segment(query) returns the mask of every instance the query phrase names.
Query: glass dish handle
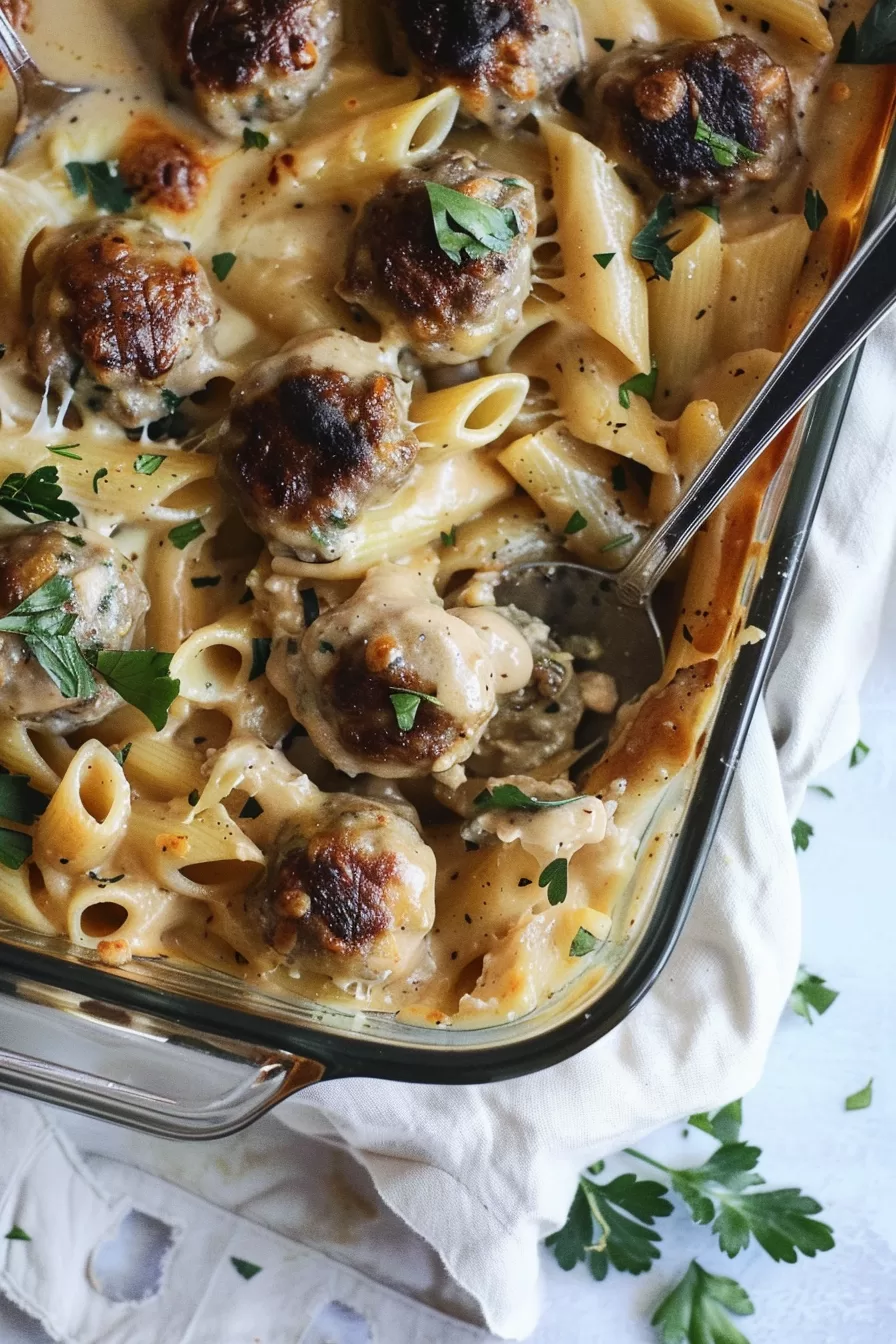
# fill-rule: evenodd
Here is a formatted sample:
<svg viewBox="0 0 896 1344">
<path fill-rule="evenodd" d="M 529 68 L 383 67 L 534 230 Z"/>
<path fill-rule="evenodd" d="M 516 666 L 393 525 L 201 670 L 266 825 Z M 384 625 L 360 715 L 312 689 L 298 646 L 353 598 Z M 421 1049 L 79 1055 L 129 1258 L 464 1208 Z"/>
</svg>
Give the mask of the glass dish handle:
<svg viewBox="0 0 896 1344">
<path fill-rule="evenodd" d="M 0 1047 L 0 1088 L 163 1137 L 202 1140 L 225 1137 L 246 1127 L 287 1097 L 324 1077 L 324 1066 L 317 1061 L 259 1048 L 233 1046 L 227 1053 L 255 1064 L 251 1074 L 230 1090 L 205 1103 L 193 1104 L 94 1074 Z"/>
</svg>

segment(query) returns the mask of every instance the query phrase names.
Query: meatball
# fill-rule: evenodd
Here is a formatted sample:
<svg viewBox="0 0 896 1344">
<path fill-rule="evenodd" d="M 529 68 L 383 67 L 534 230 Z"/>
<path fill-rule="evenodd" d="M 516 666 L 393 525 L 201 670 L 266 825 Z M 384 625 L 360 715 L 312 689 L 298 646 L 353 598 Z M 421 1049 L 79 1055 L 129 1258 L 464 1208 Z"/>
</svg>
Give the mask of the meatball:
<svg viewBox="0 0 896 1344">
<path fill-rule="evenodd" d="M 704 42 L 679 41 L 662 47 L 623 50 L 598 68 L 590 91 L 586 91 L 586 112 L 596 140 L 635 180 L 644 179 L 687 204 L 714 194 L 731 195 L 745 191 L 752 183 L 773 180 L 795 151 L 792 90 L 786 68 L 776 64 L 759 45 L 738 34 Z M 722 144 L 706 142 L 713 135 L 722 137 Z"/>
<path fill-rule="evenodd" d="M 79 645 L 114 650 L 128 649 L 150 603 L 146 590 L 133 565 L 105 538 L 92 532 L 63 525 L 45 524 L 26 529 L 0 543 L 0 613 L 4 616 L 55 576 L 70 579 L 73 590 L 72 612 L 77 618 L 70 632 Z M 0 712 L 36 729 L 64 734 L 99 721 L 120 703 L 117 695 L 102 681 L 97 681 L 94 695 L 80 700 L 66 699 L 19 635 L 3 632 L 0 636 Z"/>
<path fill-rule="evenodd" d="M 123 143 L 119 164 L 119 174 L 140 203 L 176 213 L 187 213 L 195 207 L 207 184 L 208 173 L 200 155 L 182 136 L 154 121 L 146 121 L 132 127 Z"/>
<path fill-rule="evenodd" d="M 219 315 L 205 271 L 183 243 L 168 239 L 152 226 L 133 220 L 109 217 L 53 231 L 39 246 L 34 256 L 39 278 L 34 297 L 34 322 L 30 339 L 30 359 L 35 375 L 62 395 L 73 386 L 75 403 L 85 410 L 104 412 L 126 427 L 135 427 L 169 413 L 171 396 L 184 397 L 203 387 L 215 362 L 209 334 Z"/>
<path fill-rule="evenodd" d="M 426 171 L 411 170 L 397 175 L 366 206 L 353 235 L 345 276 L 339 291 L 343 298 L 368 310 L 383 325 L 385 339 L 412 346 L 425 365 L 458 364 L 482 357 L 519 322 L 522 306 L 531 289 L 531 246 L 535 235 L 536 215 L 534 188 L 525 180 L 505 177 L 465 152 L 442 154 Z M 474 244 L 465 251 L 462 234 L 458 252 L 448 253 L 441 246 L 427 183 L 440 185 L 492 208 L 489 224 L 506 230 L 507 235 L 495 248 Z M 452 230 L 459 222 L 448 216 Z"/>
<path fill-rule="evenodd" d="M 316 619 L 300 641 L 279 636 L 268 664 L 268 677 L 288 700 L 295 718 L 304 725 L 316 749 L 339 769 L 352 776 L 364 772 L 390 779 L 444 771 L 468 758 L 495 709 L 495 670 L 482 639 L 469 624 L 443 609 L 431 584 L 409 567 L 386 564 L 372 570 L 351 599 Z"/>
<path fill-rule="evenodd" d="M 397 55 L 419 69 L 428 87 L 450 85 L 458 90 L 466 116 L 492 127 L 500 135 L 508 134 L 529 114 L 563 87 L 584 63 L 584 48 L 577 11 L 571 0 L 391 0 L 390 14 L 396 35 Z"/>
<path fill-rule="evenodd" d="M 387 804 L 337 793 L 297 819 L 286 822 L 278 835 L 275 850 L 257 896 L 268 941 L 292 966 L 328 976 L 344 987 L 356 982 L 383 981 L 409 972 L 420 962 L 434 918 L 435 857 L 411 823 L 395 813 Z"/>
<path fill-rule="evenodd" d="M 498 707 L 469 762 L 470 772 L 480 776 L 502 776 L 532 771 L 574 746 L 575 733 L 584 712 L 583 699 L 570 657 L 552 639 L 547 624 L 510 605 L 496 610 L 519 631 L 529 648 L 531 673 L 522 686 L 498 698 Z"/>
<path fill-rule="evenodd" d="M 234 388 L 230 413 L 213 441 L 219 452 L 219 476 L 227 493 L 234 498 L 249 526 L 264 536 L 273 550 L 289 550 L 305 560 L 334 560 L 343 553 L 347 529 L 363 508 L 387 496 L 403 482 L 418 455 L 419 445 L 408 418 L 412 385 L 385 371 L 380 350 L 357 338 L 338 331 L 292 342 L 277 355 L 253 367 Z"/>
<path fill-rule="evenodd" d="M 190 91 L 198 111 L 216 131 L 225 136 L 239 138 L 247 121 L 279 121 L 295 115 L 322 83 L 328 71 L 341 30 L 340 0 L 193 0 L 170 0 L 165 27 L 169 59 L 176 80 Z"/>
</svg>

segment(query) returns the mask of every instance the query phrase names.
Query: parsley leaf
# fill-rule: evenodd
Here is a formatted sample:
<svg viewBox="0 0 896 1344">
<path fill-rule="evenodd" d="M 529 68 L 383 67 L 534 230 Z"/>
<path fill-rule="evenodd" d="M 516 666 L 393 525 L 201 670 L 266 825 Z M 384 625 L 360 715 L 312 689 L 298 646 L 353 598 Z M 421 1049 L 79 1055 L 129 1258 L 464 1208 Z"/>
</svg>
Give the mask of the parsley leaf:
<svg viewBox="0 0 896 1344">
<path fill-rule="evenodd" d="M 81 461 L 83 458 L 72 450 L 79 446 L 77 442 L 76 444 L 60 445 L 56 446 L 52 445 L 47 445 L 47 451 L 59 456 L 76 461 Z"/>
<path fill-rule="evenodd" d="M 447 532 L 441 532 L 440 536 L 443 547 L 447 548 L 456 546 L 456 534 L 457 530 L 456 525 L 452 525 L 451 529 Z"/>
<path fill-rule="evenodd" d="M 600 47 L 606 52 L 611 52 L 615 45 L 615 39 L 595 38 L 595 40 Z"/>
<path fill-rule="evenodd" d="M 205 527 L 200 519 L 194 518 L 176 526 L 168 532 L 168 538 L 177 549 L 182 550 L 193 541 L 205 533 Z"/>
<path fill-rule="evenodd" d="M 262 132 L 246 127 L 243 129 L 243 135 L 242 146 L 244 150 L 253 149 L 263 150 L 269 146 L 269 137 Z"/>
<path fill-rule="evenodd" d="M 211 262 L 213 271 L 217 279 L 222 282 L 227 278 L 237 260 L 236 254 L 229 252 L 224 252 L 213 256 Z"/>
<path fill-rule="evenodd" d="M 198 789 L 194 789 L 188 794 L 187 801 L 191 808 L 195 808 L 200 800 L 200 793 Z"/>
<path fill-rule="evenodd" d="M 24 1241 L 28 1242 L 32 1240 L 31 1236 L 25 1232 L 22 1228 L 17 1225 L 13 1225 L 11 1229 L 5 1236 L 5 1240 L 18 1241 Z"/>
<path fill-rule="evenodd" d="M 834 800 L 835 796 L 832 790 L 825 785 L 811 784 L 808 787 L 810 791 L 817 793 L 830 800 Z"/>
<path fill-rule="evenodd" d="M 54 682 L 64 697 L 71 699 L 87 699 L 95 695 L 96 687 L 89 668 L 71 634 L 77 618 L 71 608 L 74 604 L 74 589 L 70 579 L 57 575 L 49 580 L 0 620 L 0 631 L 22 635 L 29 649 Z"/>
<path fill-rule="evenodd" d="M 854 768 L 864 762 L 871 750 L 861 739 L 857 741 L 850 754 L 849 767 Z"/>
<path fill-rule="evenodd" d="M 91 661 L 112 689 L 127 702 L 142 712 L 159 732 L 166 725 L 169 709 L 180 690 L 180 681 L 168 676 L 172 655 L 152 649 L 121 651 L 100 651 L 93 654 Z"/>
<path fill-rule="evenodd" d="M 133 746 L 133 742 L 128 742 L 119 750 L 112 752 L 119 765 L 123 767 Z"/>
<path fill-rule="evenodd" d="M 730 1322 L 729 1313 L 741 1316 L 753 1315 L 754 1308 L 745 1290 L 733 1279 L 708 1273 L 694 1259 L 681 1281 L 663 1301 L 650 1321 L 658 1332 L 662 1344 L 724 1344 L 748 1344 L 746 1337 Z"/>
<path fill-rule="evenodd" d="M 600 1175 L 605 1165 L 601 1162 L 595 1164 L 581 1177 L 564 1227 L 546 1239 L 546 1245 L 551 1247 L 561 1269 L 570 1270 L 579 1262 L 586 1261 L 593 1276 L 600 1281 L 605 1278 L 610 1265 L 620 1271 L 635 1275 L 648 1271 L 660 1254 L 656 1244 L 662 1238 L 653 1229 L 655 1219 L 668 1216 L 673 1210 L 666 1187 L 655 1181 L 640 1181 L 631 1173 L 622 1174 L 604 1185 L 587 1178 Z"/>
<path fill-rule="evenodd" d="M 61 498 L 63 489 L 58 483 L 58 471 L 54 465 L 40 467 L 27 476 L 23 473 L 11 473 L 0 484 L 0 506 L 14 516 L 27 522 L 33 522 L 36 516 L 49 521 L 73 523 L 79 514 L 75 505 Z"/>
<path fill-rule="evenodd" d="M 413 729 L 421 702 L 425 701 L 440 707 L 441 703 L 436 697 L 420 692 L 408 692 L 394 687 L 389 697 L 394 710 L 399 729 L 405 733 Z"/>
<path fill-rule="evenodd" d="M 613 539 L 599 548 L 600 552 L 604 553 L 613 551 L 629 543 L 634 540 L 634 533 L 630 532 L 619 536 Z"/>
<path fill-rule="evenodd" d="M 566 523 L 563 530 L 565 535 L 573 535 L 581 531 L 587 527 L 587 519 L 576 509 Z"/>
<path fill-rule="evenodd" d="M 793 1012 L 801 1016 L 810 1024 L 814 1024 L 812 1012 L 822 1015 L 830 1008 L 840 993 L 828 987 L 823 978 L 809 972 L 801 967 L 791 993 L 789 1005 Z"/>
<path fill-rule="evenodd" d="M 4 827 L 0 827 L 0 865 L 12 870 L 18 870 L 31 855 L 32 851 L 32 840 L 30 835 Z"/>
<path fill-rule="evenodd" d="M 602 269 L 606 270 L 607 268 L 613 260 L 616 254 L 615 252 L 608 252 L 610 253 L 597 254 L 593 254 L 593 258 Z"/>
<path fill-rule="evenodd" d="M 262 1267 L 242 1259 L 235 1257 L 230 1257 L 231 1262 L 238 1274 L 246 1280 L 250 1280 L 256 1275 L 261 1272 Z"/>
<path fill-rule="evenodd" d="M 718 224 L 721 222 L 720 211 L 719 206 L 711 202 L 707 203 L 699 204 L 693 207 L 699 212 L 705 215 Z"/>
<path fill-rule="evenodd" d="M 142 453 L 137 456 L 134 462 L 134 469 L 137 473 L 149 476 L 153 475 L 161 466 L 166 460 L 166 455 Z"/>
<path fill-rule="evenodd" d="M 494 252 L 503 253 L 508 251 L 519 232 L 519 225 L 514 211 L 509 208 L 501 209 L 438 183 L 427 181 L 425 185 L 439 247 L 458 267 L 463 264 L 465 254 L 467 261 L 476 261 Z"/>
<path fill-rule="evenodd" d="M 583 927 L 580 927 L 571 943 L 568 956 L 572 958 L 578 958 L 588 955 L 597 945 L 598 940 L 595 935 Z"/>
<path fill-rule="evenodd" d="M 698 116 L 694 134 L 694 140 L 708 147 L 716 163 L 723 167 L 734 167 L 740 162 L 752 161 L 760 158 L 761 154 L 743 145 L 731 137 L 715 131 L 704 121 L 702 117 Z"/>
<path fill-rule="evenodd" d="M 99 468 L 94 474 L 92 481 L 92 488 L 95 495 L 99 494 L 98 486 L 100 481 L 109 475 L 108 468 Z"/>
<path fill-rule="evenodd" d="M 847 1097 L 844 1104 L 846 1111 L 853 1111 L 866 1109 L 870 1107 L 872 1100 L 873 1078 L 868 1081 L 866 1086 L 855 1093 Z"/>
<path fill-rule="evenodd" d="M 705 1112 L 691 1115 L 688 1120 L 688 1124 L 709 1134 L 721 1144 L 738 1142 L 742 1118 L 742 1102 L 739 1098 L 719 1110 L 712 1116 Z"/>
<path fill-rule="evenodd" d="M 858 28 L 853 21 L 849 24 L 844 34 L 837 59 L 838 63 L 873 64 L 888 64 L 896 62 L 896 9 L 892 0 L 878 0 Z"/>
<path fill-rule="evenodd" d="M 510 784 L 498 784 L 492 789 L 485 789 L 474 798 L 474 807 L 479 811 L 506 809 L 517 809 L 531 811 L 564 806 L 577 801 L 577 796 L 563 799 L 542 800 L 531 797 L 517 786 Z"/>
<path fill-rule="evenodd" d="M 89 195 L 97 209 L 117 213 L 125 213 L 131 206 L 133 193 L 120 176 L 116 164 L 104 161 L 94 163 L 70 162 L 65 165 L 72 192 L 77 197 L 82 198 Z"/>
<path fill-rule="evenodd" d="M 31 787 L 28 776 L 5 774 L 0 776 L 0 817 L 26 825 L 31 825 L 46 809 L 49 799 L 42 793 Z"/>
<path fill-rule="evenodd" d="M 272 639 L 268 637 L 252 638 L 252 663 L 249 678 L 250 682 L 256 680 L 264 674 L 271 653 Z"/>
<path fill-rule="evenodd" d="M 672 195 L 666 194 L 660 200 L 643 227 L 634 237 L 631 244 L 631 254 L 637 260 L 648 262 L 653 268 L 655 276 L 667 280 L 671 278 L 674 261 L 674 255 L 668 245 L 669 241 L 677 235 L 677 231 L 663 236 L 662 231 L 674 216 L 674 207 Z"/>
<path fill-rule="evenodd" d="M 619 386 L 618 397 L 620 405 L 625 409 L 629 409 L 631 404 L 630 394 L 640 395 L 650 402 L 655 395 L 658 373 L 656 358 L 651 357 L 651 369 L 649 373 L 638 373 Z"/>
<path fill-rule="evenodd" d="M 792 837 L 794 848 L 797 852 L 804 851 L 808 849 L 811 837 L 814 835 L 814 829 L 811 824 L 800 818 L 797 818 L 792 827 Z"/>
<path fill-rule="evenodd" d="M 828 208 L 819 191 L 808 188 L 805 195 L 804 216 L 809 227 L 813 231 L 817 231 L 829 213 Z"/>
<path fill-rule="evenodd" d="M 723 1143 L 700 1168 L 672 1169 L 629 1148 L 624 1151 L 667 1173 L 673 1189 L 690 1209 L 693 1220 L 700 1225 L 710 1223 L 722 1249 L 731 1259 L 750 1244 L 751 1235 L 774 1260 L 795 1263 L 798 1251 L 811 1258 L 818 1252 L 833 1249 L 832 1228 L 810 1216 L 821 1211 L 821 1205 L 795 1188 L 759 1192 L 751 1188 L 765 1183 L 755 1169 L 762 1150 L 745 1142 Z"/>
<path fill-rule="evenodd" d="M 546 887 L 549 904 L 553 906 L 564 902 L 567 896 L 568 884 L 568 863 L 567 859 L 560 857 L 548 863 L 539 876 L 538 885 L 542 888 Z"/>
</svg>

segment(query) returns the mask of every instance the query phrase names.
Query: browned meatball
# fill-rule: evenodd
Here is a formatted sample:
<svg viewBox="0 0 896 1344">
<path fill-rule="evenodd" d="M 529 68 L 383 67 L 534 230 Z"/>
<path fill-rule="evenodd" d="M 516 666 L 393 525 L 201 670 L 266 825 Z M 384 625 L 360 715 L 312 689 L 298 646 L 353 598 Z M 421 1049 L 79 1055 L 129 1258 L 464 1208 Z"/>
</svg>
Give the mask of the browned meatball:
<svg viewBox="0 0 896 1344">
<path fill-rule="evenodd" d="M 257 895 L 267 936 L 274 949 L 291 964 L 330 977 L 344 985 L 359 981 L 382 981 L 412 969 L 420 960 L 434 916 L 435 857 L 411 824 L 385 804 L 341 793 L 326 797 L 310 811 L 283 825 L 265 878 Z"/>
<path fill-rule="evenodd" d="M 421 72 L 429 87 L 451 85 L 461 94 L 463 111 L 469 116 L 492 127 L 499 134 L 509 134 L 520 121 L 564 86 L 585 62 L 578 14 L 571 0 L 391 0 L 390 11 L 396 32 L 398 56 L 408 58 Z"/>
<path fill-rule="evenodd" d="M 226 136 L 238 137 L 247 121 L 278 121 L 295 115 L 325 78 L 340 34 L 341 0 L 192 0 L 169 0 L 166 24 L 166 37 L 170 61 L 179 84 L 190 90 L 198 110 L 214 129 Z"/>
<path fill-rule="evenodd" d="M 293 342 L 277 355 L 253 367 L 234 388 L 230 413 L 214 441 L 219 451 L 219 475 L 228 493 L 233 495 L 248 525 L 263 535 L 276 550 L 286 548 L 306 560 L 334 560 L 344 551 L 346 530 L 364 508 L 393 492 L 407 476 L 420 448 L 408 418 L 411 385 L 384 370 L 379 349 L 351 335 L 333 332 Z"/>
<path fill-rule="evenodd" d="M 679 41 L 663 47 L 624 49 L 599 68 L 586 97 L 586 110 L 596 141 L 636 179 L 645 179 L 684 202 L 695 202 L 713 194 L 731 195 L 776 177 L 795 150 L 792 89 L 786 68 L 776 64 L 758 44 L 737 34 L 705 42 Z M 701 132 L 724 137 L 727 143 L 713 145 L 698 137 L 698 118 Z"/>
<path fill-rule="evenodd" d="M 214 363 L 209 334 L 219 315 L 205 271 L 183 243 L 169 240 L 156 229 L 139 221 L 109 217 L 53 231 L 34 253 L 39 279 L 34 298 L 34 321 L 30 341 L 30 358 L 36 376 L 62 394 L 73 383 L 76 403 L 85 409 L 104 412 L 123 425 L 132 428 L 167 414 L 165 392 L 183 398 L 205 385 Z"/>
<path fill-rule="evenodd" d="M 463 363 L 483 356 L 519 321 L 522 305 L 531 288 L 531 245 L 535 235 L 536 212 L 533 187 L 523 179 L 507 178 L 464 152 L 445 154 L 423 171 L 414 170 L 398 174 L 367 204 L 353 235 L 345 278 L 338 292 L 348 301 L 367 309 L 383 325 L 385 339 L 411 346 L 426 365 Z M 472 257 L 464 250 L 452 257 L 440 246 L 427 182 L 441 185 L 502 212 L 510 232 L 500 249 L 474 248 Z"/>
<path fill-rule="evenodd" d="M 70 632 L 79 645 L 113 650 L 128 649 L 149 605 L 147 591 L 132 564 L 103 536 L 66 525 L 46 524 L 25 529 L 0 545 L 0 615 L 5 615 L 56 576 L 70 579 L 73 591 L 71 611 L 78 619 Z M 66 700 L 19 635 L 2 633 L 0 637 L 0 712 L 48 732 L 64 733 L 99 721 L 120 703 L 117 695 L 101 680 L 91 698 Z"/>
<path fill-rule="evenodd" d="M 120 153 L 119 174 L 139 202 L 176 213 L 187 213 L 195 207 L 207 184 L 209 175 L 198 151 L 170 129 L 151 119 L 140 120 L 129 129 Z"/>
</svg>

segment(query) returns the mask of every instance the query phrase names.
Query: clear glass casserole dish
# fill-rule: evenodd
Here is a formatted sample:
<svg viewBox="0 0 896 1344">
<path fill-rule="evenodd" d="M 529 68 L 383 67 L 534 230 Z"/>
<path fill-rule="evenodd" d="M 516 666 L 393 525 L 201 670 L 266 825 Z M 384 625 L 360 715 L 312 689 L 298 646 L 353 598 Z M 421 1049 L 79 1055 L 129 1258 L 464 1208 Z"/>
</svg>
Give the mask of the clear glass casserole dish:
<svg viewBox="0 0 896 1344">
<path fill-rule="evenodd" d="M 744 644 L 729 667 L 698 757 L 668 789 L 642 841 L 637 872 L 613 911 L 613 935 L 581 975 L 537 1010 L 512 1022 L 470 1030 L 418 1028 L 381 1015 L 286 999 L 212 970 L 166 961 L 137 960 L 118 969 L 92 962 L 82 949 L 76 954 L 64 941 L 0 923 L 0 989 L 4 996 L 4 1047 L 0 1052 L 0 1087 L 168 1136 L 214 1137 L 235 1131 L 296 1090 L 325 1078 L 357 1076 L 456 1084 L 495 1081 L 535 1071 L 566 1059 L 613 1029 L 648 991 L 665 964 L 686 922 L 786 611 L 858 366 L 858 356 L 844 367 L 804 413 L 795 434 L 771 447 L 762 466 L 768 486 L 750 545 L 752 559 L 740 598 L 744 625 L 766 632 L 763 641 Z M 896 197 L 896 149 L 889 147 L 870 214 L 872 225 Z M 72 1041 L 87 1050 L 94 1073 L 71 1069 Z M 116 1066 L 126 1057 L 127 1077 L 105 1077 L 110 1050 Z M 856 240 L 843 239 L 844 258 Z M 126 1039 L 127 1052 L 114 1048 Z"/>
</svg>

